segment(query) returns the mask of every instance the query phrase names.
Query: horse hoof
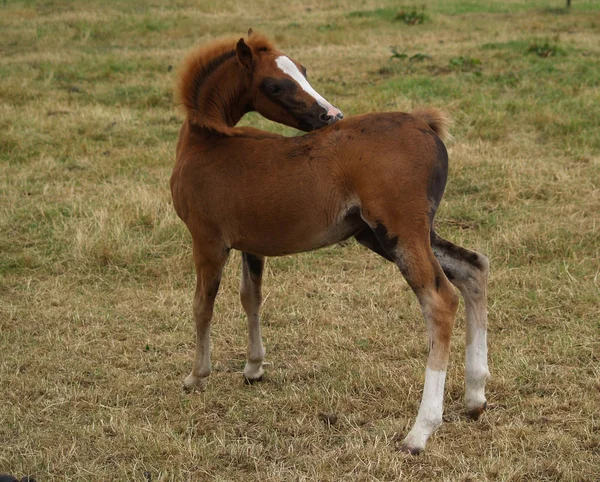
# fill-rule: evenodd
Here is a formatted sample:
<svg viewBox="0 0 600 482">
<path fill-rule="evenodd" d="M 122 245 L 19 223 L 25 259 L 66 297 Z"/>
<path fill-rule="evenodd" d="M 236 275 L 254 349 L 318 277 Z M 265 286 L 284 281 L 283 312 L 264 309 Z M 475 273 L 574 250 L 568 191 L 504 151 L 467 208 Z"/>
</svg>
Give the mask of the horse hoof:
<svg viewBox="0 0 600 482">
<path fill-rule="evenodd" d="M 205 378 L 200 378 L 194 375 L 190 374 L 185 379 L 183 383 L 184 390 L 189 392 L 194 391 L 203 391 L 205 387 Z"/>
<path fill-rule="evenodd" d="M 487 402 L 484 402 L 483 405 L 473 408 L 467 410 L 467 414 L 470 419 L 474 421 L 477 421 L 481 416 L 485 410 L 487 406 Z"/>
<path fill-rule="evenodd" d="M 259 373 L 261 374 L 258 377 L 254 378 L 250 378 L 245 375 L 244 376 L 244 383 L 247 385 L 251 385 L 255 383 L 260 382 L 263 380 L 263 373 Z"/>
<path fill-rule="evenodd" d="M 417 447 L 413 447 L 409 445 L 403 443 L 400 448 L 399 451 L 414 456 L 418 455 L 424 450 L 421 448 Z"/>
<path fill-rule="evenodd" d="M 252 363 L 248 363 L 244 369 L 243 374 L 245 383 L 249 385 L 262 380 L 263 379 L 264 371 L 262 367 L 262 363 L 256 364 Z"/>
</svg>

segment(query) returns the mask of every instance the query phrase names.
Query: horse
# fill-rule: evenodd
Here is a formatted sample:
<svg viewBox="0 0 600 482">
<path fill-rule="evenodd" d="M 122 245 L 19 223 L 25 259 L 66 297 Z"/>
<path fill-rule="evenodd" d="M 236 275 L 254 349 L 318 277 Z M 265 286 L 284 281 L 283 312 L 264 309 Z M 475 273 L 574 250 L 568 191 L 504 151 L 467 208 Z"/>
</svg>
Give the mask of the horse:
<svg viewBox="0 0 600 482">
<path fill-rule="evenodd" d="M 431 108 L 405 113 L 398 112 L 358 115 L 344 119 L 343 113 L 314 90 L 308 80 L 305 67 L 281 52 L 264 36 L 250 32 L 246 38 L 217 40 L 190 53 L 180 69 L 177 91 L 186 116 L 180 130 L 170 184 L 174 208 L 191 233 L 197 282 L 192 306 L 196 329 L 196 347 L 192 370 L 183 382 L 186 389 L 201 389 L 210 373 L 209 338 L 213 308 L 223 269 L 231 249 L 242 251 L 240 299 L 248 320 L 249 340 L 243 375 L 248 382 L 261 380 L 265 355 L 260 326 L 261 286 L 265 257 L 288 255 L 317 249 L 352 238 L 397 266 L 419 301 L 427 327 L 429 346 L 422 399 L 415 423 L 401 445 L 401 450 L 415 455 L 425 448 L 426 441 L 442 422 L 444 386 L 449 358 L 450 340 L 459 300 L 453 285 L 462 293 L 466 308 L 466 404 L 468 416 L 477 420 L 486 408 L 485 383 L 489 375 L 487 357 L 487 281 L 490 264 L 486 256 L 451 243 L 435 233 L 433 221 L 447 182 L 448 154 L 442 139 L 447 135 L 448 120 L 441 111 Z M 268 119 L 306 132 L 304 136 L 287 137 L 236 124 L 248 111 L 256 111 Z"/>
</svg>

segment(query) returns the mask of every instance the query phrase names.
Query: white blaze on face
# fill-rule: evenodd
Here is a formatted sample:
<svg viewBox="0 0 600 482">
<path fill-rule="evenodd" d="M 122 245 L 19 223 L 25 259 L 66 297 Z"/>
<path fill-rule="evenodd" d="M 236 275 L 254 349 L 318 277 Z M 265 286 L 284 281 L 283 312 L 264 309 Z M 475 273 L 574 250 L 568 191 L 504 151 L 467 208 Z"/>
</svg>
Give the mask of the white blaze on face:
<svg viewBox="0 0 600 482">
<path fill-rule="evenodd" d="M 327 114 L 335 117 L 342 114 L 341 111 L 332 105 L 317 92 L 313 88 L 295 64 L 287 56 L 279 56 L 276 60 L 276 64 L 281 71 L 290 76 L 293 80 L 297 82 L 304 91 L 315 99 L 318 104 L 327 110 Z"/>
</svg>

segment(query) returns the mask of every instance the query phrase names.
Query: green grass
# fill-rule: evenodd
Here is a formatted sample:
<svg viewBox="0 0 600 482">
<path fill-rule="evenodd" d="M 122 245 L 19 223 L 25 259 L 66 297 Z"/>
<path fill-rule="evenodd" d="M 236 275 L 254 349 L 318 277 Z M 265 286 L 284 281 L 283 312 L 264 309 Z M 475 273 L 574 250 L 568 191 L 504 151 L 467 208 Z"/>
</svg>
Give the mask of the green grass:
<svg viewBox="0 0 600 482">
<path fill-rule="evenodd" d="M 146 471 L 153 480 L 597 480 L 600 475 L 600 362 L 599 272 L 600 220 L 600 8 L 597 1 L 575 1 L 567 14 L 562 1 L 426 1 L 426 22 L 411 26 L 393 17 L 412 3 L 321 1 L 318 6 L 270 1 L 260 2 L 26 1 L 0 2 L 0 276 L 0 473 L 35 474 L 38 480 L 147 480 Z M 234 253 L 226 269 L 216 309 L 212 341 L 214 370 L 204 394 L 184 394 L 180 383 L 189 370 L 193 347 L 191 311 L 194 277 L 189 234 L 172 209 L 168 185 L 182 115 L 171 96 L 178 65 L 192 47 L 222 35 L 242 35 L 251 27 L 270 36 L 284 52 L 306 65 L 312 85 L 349 115 L 430 105 L 445 108 L 453 118 L 449 183 L 437 220 L 439 232 L 455 242 L 490 255 L 490 349 L 489 410 L 478 423 L 469 423 L 463 413 L 464 313 L 461 308 L 454 333 L 445 407 L 446 420 L 422 456 L 410 458 L 397 452 L 398 443 L 418 412 L 427 348 L 426 335 L 417 302 L 396 269 L 354 243 L 267 261 L 262 322 L 268 363 L 265 382 L 250 387 L 242 383 L 247 329 L 238 297 L 240 258 Z M 250 113 L 242 123 L 288 135 L 299 133 Z M 556 55 L 538 55 L 545 44 L 556 47 Z M 321 414 L 335 414 L 337 421 L 328 425 Z"/>
</svg>

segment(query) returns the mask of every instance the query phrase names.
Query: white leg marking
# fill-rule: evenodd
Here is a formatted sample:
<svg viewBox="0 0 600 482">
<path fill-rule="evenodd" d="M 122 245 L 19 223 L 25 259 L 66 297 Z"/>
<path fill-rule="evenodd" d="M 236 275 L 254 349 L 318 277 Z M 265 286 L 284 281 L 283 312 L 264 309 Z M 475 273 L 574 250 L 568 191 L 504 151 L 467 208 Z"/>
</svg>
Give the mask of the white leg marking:
<svg viewBox="0 0 600 482">
<path fill-rule="evenodd" d="M 485 387 L 486 381 L 490 375 L 489 374 L 487 359 L 487 334 L 485 329 L 478 328 L 474 328 L 472 343 L 466 347 L 466 405 L 468 410 L 480 408 L 486 404 Z"/>
<path fill-rule="evenodd" d="M 258 318 L 257 316 L 254 323 L 254 320 L 249 320 L 249 344 L 247 356 L 247 361 L 243 373 L 246 378 L 250 380 L 257 380 L 261 378 L 263 374 L 263 363 L 266 353 L 261 338 L 261 332 Z"/>
<path fill-rule="evenodd" d="M 486 257 L 481 257 L 483 269 L 474 273 L 472 277 L 467 277 L 467 281 L 459 287 L 464 297 L 465 303 L 467 338 L 470 342 L 466 348 L 466 364 L 465 368 L 466 386 L 465 398 L 468 411 L 474 410 L 480 412 L 472 415 L 478 417 L 486 403 L 485 390 L 486 381 L 490 376 L 488 365 L 487 342 L 487 274 L 490 268 Z"/>
<path fill-rule="evenodd" d="M 248 314 L 249 342 L 247 356 L 247 361 L 243 373 L 246 378 L 250 380 L 257 380 L 261 378 L 263 374 L 263 362 L 266 352 L 262 343 L 260 326 L 258 313 Z"/>
<path fill-rule="evenodd" d="M 254 285 L 249 274 L 246 269 L 243 269 L 240 290 L 240 296 L 242 304 L 248 320 L 248 338 L 247 361 L 242 374 L 249 380 L 259 380 L 263 375 L 263 363 L 266 353 L 262 342 L 259 313 L 261 303 L 260 286 Z"/>
<path fill-rule="evenodd" d="M 206 328 L 201 330 L 201 332 L 197 334 L 196 341 L 196 352 L 191 373 L 188 375 L 184 381 L 184 386 L 188 389 L 199 388 L 203 388 L 205 379 L 209 376 L 211 370 L 210 353 L 210 324 Z"/>
<path fill-rule="evenodd" d="M 331 104 L 318 93 L 313 88 L 294 63 L 286 56 L 281 56 L 276 59 L 276 63 L 279 69 L 296 81 L 304 91 L 313 97 L 317 103 L 327 110 L 328 114 L 334 116 L 342 112 Z"/>
<path fill-rule="evenodd" d="M 442 422 L 443 404 L 444 388 L 446 375 L 446 371 L 440 371 L 426 368 L 425 382 L 422 399 L 417 418 L 413 427 L 403 442 L 403 446 L 412 452 L 417 452 L 423 449 L 429 437 L 439 426 Z"/>
</svg>

